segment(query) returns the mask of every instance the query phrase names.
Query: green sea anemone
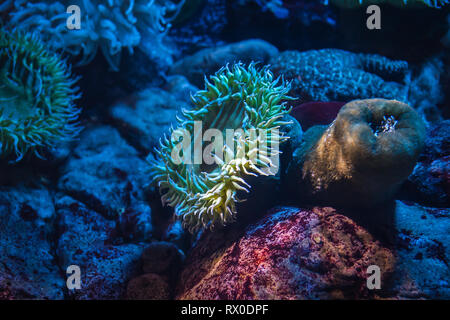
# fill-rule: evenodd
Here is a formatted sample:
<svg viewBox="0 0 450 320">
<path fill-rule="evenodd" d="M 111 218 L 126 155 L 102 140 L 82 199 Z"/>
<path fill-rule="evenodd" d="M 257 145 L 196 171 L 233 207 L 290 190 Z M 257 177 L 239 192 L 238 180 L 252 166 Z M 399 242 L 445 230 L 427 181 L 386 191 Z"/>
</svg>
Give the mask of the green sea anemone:
<svg viewBox="0 0 450 320">
<path fill-rule="evenodd" d="M 406 104 L 395 100 L 375 99 L 351 101 L 342 107 L 334 121 L 328 126 L 314 126 L 304 133 L 302 145 L 294 152 L 294 160 L 291 166 L 288 176 L 293 181 L 291 189 L 295 192 L 297 199 L 302 199 L 308 202 L 336 207 L 359 207 L 370 208 L 385 203 L 390 200 L 401 185 L 412 172 L 424 144 L 425 134 L 425 126 L 421 117 L 413 108 Z"/>
<path fill-rule="evenodd" d="M 74 99 L 78 98 L 77 89 L 73 87 L 75 79 L 71 78 L 69 69 L 59 56 L 47 50 L 37 37 L 16 31 L 10 32 L 0 29 L 0 158 L 10 158 L 14 161 L 19 161 L 27 154 L 34 154 L 41 158 L 41 151 L 45 148 L 53 147 L 56 143 L 73 138 L 80 131 L 76 121 L 80 111 L 73 103 Z"/>
<path fill-rule="evenodd" d="M 238 198 L 238 192 L 248 192 L 251 187 L 244 179 L 250 176 L 267 176 L 274 175 L 278 169 L 273 157 L 278 157 L 277 143 L 285 141 L 289 138 L 277 130 L 288 121 L 282 119 L 288 112 L 284 100 L 293 99 L 286 95 L 290 88 L 284 81 L 274 80 L 272 74 L 267 67 L 258 69 L 252 62 L 247 68 L 239 63 L 230 67 L 222 67 L 209 81 L 205 78 L 206 88 L 196 93 L 192 98 L 193 106 L 191 110 L 183 110 L 183 117 L 178 119 L 178 128 L 170 132 L 171 138 L 165 137 L 161 142 L 160 149 L 156 150 L 157 160 L 152 162 L 151 172 L 152 180 L 159 185 L 163 203 L 175 208 L 176 216 L 183 220 L 183 226 L 193 232 L 201 228 L 213 228 L 217 225 L 224 225 L 236 220 L 236 203 L 244 200 Z M 215 136 L 213 144 L 223 145 L 218 142 L 228 135 L 229 129 L 233 129 L 233 136 L 220 148 L 205 149 L 206 154 L 213 155 L 216 161 L 213 165 L 195 161 L 195 153 L 200 145 L 203 151 L 205 137 L 197 132 L 195 126 L 200 122 L 206 128 L 215 128 L 220 132 L 220 136 Z M 179 132 L 188 132 L 194 139 L 183 140 L 186 148 L 180 154 L 184 161 L 175 161 L 173 153 L 178 153 L 181 144 Z M 190 163 L 190 155 L 191 145 L 194 150 L 194 163 Z"/>
</svg>

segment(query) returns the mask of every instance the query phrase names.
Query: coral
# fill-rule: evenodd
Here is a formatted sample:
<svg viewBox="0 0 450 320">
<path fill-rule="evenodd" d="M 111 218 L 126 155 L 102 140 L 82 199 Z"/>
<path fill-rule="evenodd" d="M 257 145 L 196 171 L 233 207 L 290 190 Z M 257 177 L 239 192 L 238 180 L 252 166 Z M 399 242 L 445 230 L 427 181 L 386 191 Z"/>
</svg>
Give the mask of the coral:
<svg viewBox="0 0 450 320">
<path fill-rule="evenodd" d="M 413 170 L 424 143 L 425 135 L 425 127 L 423 121 L 414 109 L 403 103 L 394 100 L 373 99 L 351 101 L 340 110 L 336 119 L 330 126 L 323 128 L 316 126 L 309 129 L 304 135 L 306 143 L 295 151 L 295 165 L 290 168 L 296 184 L 291 186 L 299 198 L 310 198 L 312 201 L 334 206 L 352 206 L 369 207 L 383 203 L 391 198 L 394 193 Z"/>
<path fill-rule="evenodd" d="M 177 13 L 184 1 L 146 0 L 125 1 L 117 0 L 104 1 L 100 0 L 62 0 L 58 1 L 48 0 L 36 0 L 32 1 L 16 0 L 7 0 L 0 9 L 9 11 L 9 18 L 6 25 L 39 33 L 52 48 L 64 50 L 75 56 L 82 54 L 81 64 L 88 64 L 94 57 L 99 47 L 113 69 L 118 71 L 122 48 L 127 48 L 131 53 L 138 44 L 150 56 L 155 59 L 163 59 L 166 55 L 170 58 L 170 52 L 162 41 L 170 25 L 170 21 Z M 81 30 L 71 30 L 66 27 L 66 21 L 69 16 L 66 12 L 67 7 L 71 5 L 79 5 L 81 12 Z"/>
<path fill-rule="evenodd" d="M 43 149 L 52 147 L 59 142 L 71 139 L 80 131 L 76 120 L 80 111 L 74 104 L 74 100 L 78 98 L 77 89 L 73 87 L 75 81 L 70 75 L 70 70 L 59 56 L 51 52 L 35 37 L 17 31 L 11 32 L 0 30 L 0 75 L 1 79 L 0 94 L 0 157 L 11 158 L 16 161 L 20 160 L 27 154 L 34 154 L 41 157 L 40 153 Z"/>
<path fill-rule="evenodd" d="M 405 101 L 407 94 L 407 87 L 399 83 L 386 80 L 397 80 L 405 77 L 408 67 L 407 61 L 392 61 L 382 56 L 373 54 L 358 54 L 336 49 L 323 49 L 303 52 L 293 51 L 285 51 L 271 61 L 272 69 L 275 74 L 284 75 L 288 80 L 292 80 L 292 95 L 299 96 L 302 100 L 317 101 L 349 101 L 354 99 L 383 98 Z"/>
<path fill-rule="evenodd" d="M 251 63 L 247 68 L 240 64 L 222 68 L 207 80 L 205 90 L 199 91 L 192 97 L 193 109 L 183 111 L 183 119 L 179 119 L 177 130 L 171 130 L 171 137 L 162 139 L 160 149 L 156 150 L 158 157 L 156 164 L 149 156 L 152 180 L 159 185 L 163 203 L 176 208 L 176 214 L 183 222 L 183 226 L 192 230 L 226 224 L 236 219 L 236 204 L 239 200 L 238 191 L 249 192 L 250 185 L 243 179 L 250 176 L 269 176 L 274 174 L 272 169 L 279 170 L 269 156 L 278 156 L 278 151 L 274 147 L 277 142 L 282 142 L 288 139 L 283 133 L 277 133 L 277 129 L 286 122 L 281 119 L 288 111 L 283 99 L 291 99 L 286 95 L 290 88 L 284 82 L 278 86 L 278 80 L 274 82 L 272 73 L 265 67 L 258 69 Z M 191 155 L 185 149 L 181 161 L 175 161 L 172 155 L 179 147 L 181 137 L 176 137 L 178 132 L 186 132 L 193 137 L 195 121 L 202 121 L 202 127 L 219 129 L 224 136 L 228 129 L 234 129 L 233 141 L 227 141 L 224 147 L 219 144 L 219 152 L 215 147 L 213 164 L 189 164 L 185 159 Z M 197 135 L 192 140 L 194 144 L 200 139 Z M 258 136 L 252 135 L 258 129 Z"/>
<path fill-rule="evenodd" d="M 324 3 L 326 4 L 331 3 L 341 7 L 345 7 L 349 8 L 358 7 L 364 5 L 385 3 L 393 5 L 402 7 L 407 6 L 422 6 L 424 5 L 435 8 L 440 8 L 450 3 L 448 0 L 388 0 L 330 0 L 325 0 Z"/>
</svg>

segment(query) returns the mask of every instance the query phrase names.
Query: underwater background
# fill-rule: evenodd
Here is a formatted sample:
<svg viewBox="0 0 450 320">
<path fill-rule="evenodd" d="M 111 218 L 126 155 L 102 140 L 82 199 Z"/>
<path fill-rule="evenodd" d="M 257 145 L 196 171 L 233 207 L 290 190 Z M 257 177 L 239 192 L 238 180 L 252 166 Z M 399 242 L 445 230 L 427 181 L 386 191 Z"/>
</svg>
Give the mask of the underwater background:
<svg viewBox="0 0 450 320">
<path fill-rule="evenodd" d="M 1 0 L 0 13 L 0 299 L 450 299 L 450 3 L 445 0 L 114 0 Z M 370 286 L 368 278 L 374 269 L 380 271 L 380 283 Z M 231 144 L 224 143 L 228 128 L 236 131 Z M 207 129 L 215 129 L 216 135 L 206 138 Z"/>
</svg>

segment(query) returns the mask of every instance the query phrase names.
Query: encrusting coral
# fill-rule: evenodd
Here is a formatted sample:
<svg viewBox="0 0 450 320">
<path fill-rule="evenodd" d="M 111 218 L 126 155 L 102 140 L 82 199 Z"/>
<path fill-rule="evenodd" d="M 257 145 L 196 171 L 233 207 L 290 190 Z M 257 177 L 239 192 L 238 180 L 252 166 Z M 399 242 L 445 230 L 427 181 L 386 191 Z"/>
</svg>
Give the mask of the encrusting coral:
<svg viewBox="0 0 450 320">
<path fill-rule="evenodd" d="M 34 36 L 28 35 L 17 31 L 11 32 L 0 29 L 0 157 L 19 161 L 28 153 L 33 153 L 39 157 L 43 148 L 53 147 L 56 143 L 73 138 L 79 131 L 77 120 L 80 111 L 74 104 L 74 99 L 78 98 L 77 89 L 73 87 L 75 79 L 71 78 L 70 71 L 63 60 L 57 55 L 51 52 Z"/>
<path fill-rule="evenodd" d="M 290 175 L 294 182 L 291 186 L 299 199 L 307 199 L 312 202 L 335 206 L 353 206 L 368 207 L 380 204 L 388 200 L 413 170 L 424 143 L 425 133 L 425 127 L 423 121 L 416 111 L 406 104 L 394 100 L 371 99 L 367 100 L 356 100 L 346 104 L 339 112 L 337 117 L 329 127 L 321 126 L 315 126 L 306 131 L 303 144 L 294 153 L 295 160 L 289 169 Z"/>
<path fill-rule="evenodd" d="M 156 150 L 158 160 L 151 163 L 151 178 L 160 188 L 163 203 L 175 208 L 176 215 L 183 221 L 183 225 L 192 232 L 198 229 L 231 223 L 236 217 L 236 203 L 242 201 L 238 196 L 238 192 L 243 191 L 248 192 L 251 187 L 245 180 L 249 176 L 267 176 L 274 175 L 278 169 L 272 157 L 280 154 L 275 145 L 288 139 L 278 128 L 288 122 L 281 118 L 288 113 L 285 100 L 293 98 L 288 97 L 289 85 L 283 82 L 278 86 L 279 79 L 274 81 L 272 73 L 265 67 L 258 69 L 252 62 L 247 68 L 240 63 L 222 68 L 208 81 L 205 77 L 206 89 L 199 91 L 192 97 L 193 109 L 183 111 L 183 119 L 179 119 L 177 129 L 171 131 L 171 137 L 162 139 L 160 149 Z M 190 136 L 197 135 L 194 128 L 197 121 L 202 121 L 202 127 L 219 129 L 220 135 L 213 138 L 219 147 L 214 149 L 215 164 L 196 163 L 190 164 L 186 161 L 176 162 L 173 156 L 180 144 L 179 137 L 173 137 L 180 131 L 188 132 Z M 229 129 L 235 130 L 231 139 L 221 144 L 217 142 L 227 135 Z M 194 149 L 199 137 L 194 136 L 192 144 Z M 191 157 L 184 148 L 182 158 Z"/>
<path fill-rule="evenodd" d="M 125 1 L 119 0 L 62 0 L 58 1 L 48 0 L 6 0 L 0 7 L 0 11 L 10 12 L 5 25 L 15 26 L 25 31 L 39 33 L 41 37 L 51 48 L 64 50 L 74 56 L 83 55 L 79 65 L 88 64 L 95 56 L 99 47 L 113 70 L 118 70 L 122 48 L 127 48 L 131 53 L 138 44 L 151 58 L 156 60 L 170 57 L 170 51 L 162 41 L 170 26 L 170 21 L 176 16 L 184 1 L 154 0 L 129 0 Z M 65 11 L 72 5 L 79 5 L 81 17 L 81 25 L 79 30 L 67 28 L 66 21 L 71 15 Z"/>
<path fill-rule="evenodd" d="M 288 80 L 292 80 L 292 95 L 297 96 L 306 101 L 347 101 L 355 99 L 379 98 L 394 99 L 406 102 L 408 87 L 392 80 L 400 80 L 406 76 L 408 69 L 408 63 L 404 61 L 393 61 L 377 54 L 359 54 L 337 49 L 323 49 L 303 52 L 293 51 L 285 51 L 274 58 L 271 62 L 274 73 L 284 75 Z"/>
</svg>

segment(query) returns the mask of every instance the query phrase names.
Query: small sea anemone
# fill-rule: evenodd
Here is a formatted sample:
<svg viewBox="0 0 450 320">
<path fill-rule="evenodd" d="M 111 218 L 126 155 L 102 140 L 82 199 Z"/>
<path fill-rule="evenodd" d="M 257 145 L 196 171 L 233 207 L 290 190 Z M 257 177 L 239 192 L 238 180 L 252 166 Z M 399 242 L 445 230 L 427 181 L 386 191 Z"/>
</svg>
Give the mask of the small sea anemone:
<svg viewBox="0 0 450 320">
<path fill-rule="evenodd" d="M 284 100 L 293 99 L 286 95 L 290 88 L 284 81 L 274 80 L 272 74 L 267 67 L 257 69 L 253 63 L 246 67 L 239 63 L 230 68 L 227 66 L 220 69 L 215 75 L 210 77 L 211 82 L 205 79 L 206 88 L 196 93 L 192 98 L 193 106 L 191 110 L 183 110 L 183 117 L 178 119 L 178 128 L 171 131 L 171 138 L 164 137 L 157 152 L 157 161 L 151 161 L 151 179 L 159 185 L 163 203 L 175 208 L 176 214 L 183 222 L 183 226 L 192 232 L 201 228 L 213 227 L 217 225 L 224 225 L 233 221 L 236 216 L 236 203 L 244 200 L 238 198 L 238 192 L 243 191 L 248 192 L 251 187 L 244 179 L 249 176 L 267 176 L 274 175 L 278 169 L 276 162 L 271 157 L 280 155 L 276 143 L 286 141 L 289 137 L 278 131 L 279 127 L 287 123 L 283 118 L 288 112 Z M 189 162 L 191 145 L 195 155 L 198 151 L 199 135 L 194 129 L 199 120 L 204 128 L 216 128 L 219 132 L 219 136 L 215 136 L 214 143 L 219 143 L 220 149 L 214 148 L 214 164 L 206 164 L 194 160 L 193 165 Z M 187 150 L 182 155 L 183 161 L 175 161 L 173 154 L 179 151 L 180 139 L 179 132 L 188 132 L 190 136 L 194 136 L 193 142 L 188 141 Z M 204 148 L 200 140 L 201 151 L 200 155 L 207 153 L 208 147 Z M 228 129 L 234 129 L 232 137 L 228 141 Z M 223 139 L 227 135 L 227 142 L 223 146 Z"/>
<path fill-rule="evenodd" d="M 59 141 L 71 139 L 80 131 L 76 121 L 80 111 L 74 104 L 74 99 L 78 98 L 77 89 L 72 86 L 76 80 L 71 78 L 69 69 L 59 56 L 47 50 L 37 37 L 16 31 L 10 32 L 0 29 L 0 158 L 12 158 L 16 161 L 20 160 L 27 154 L 33 153 L 39 157 L 43 148 L 53 147 Z"/>
</svg>

